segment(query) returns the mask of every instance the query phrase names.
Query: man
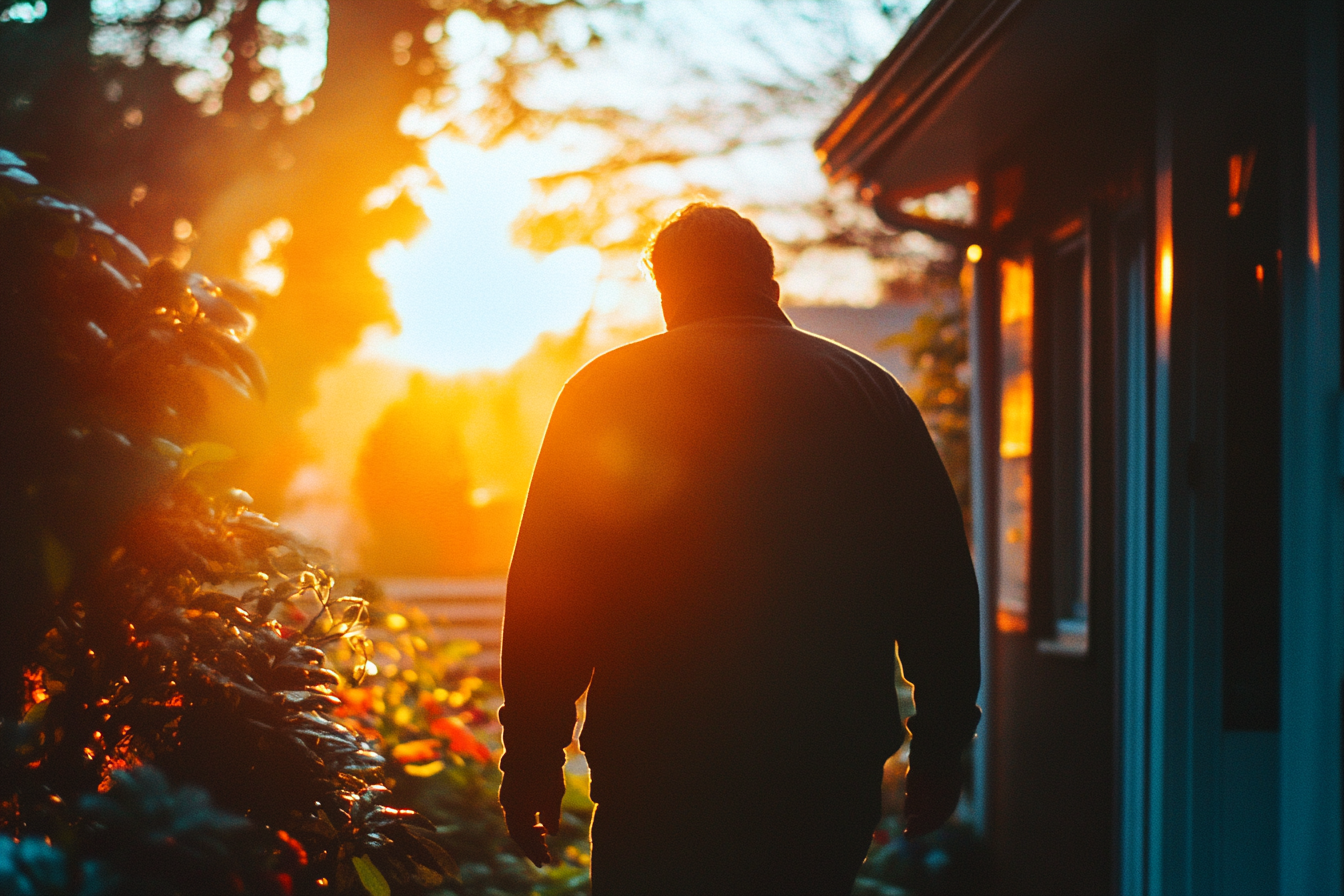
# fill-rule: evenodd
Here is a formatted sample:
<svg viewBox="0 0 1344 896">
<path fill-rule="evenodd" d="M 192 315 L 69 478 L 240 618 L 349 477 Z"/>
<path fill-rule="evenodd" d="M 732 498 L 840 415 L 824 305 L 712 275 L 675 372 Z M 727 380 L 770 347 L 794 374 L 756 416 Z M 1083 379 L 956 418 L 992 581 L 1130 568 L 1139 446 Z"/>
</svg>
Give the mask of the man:
<svg viewBox="0 0 1344 896">
<path fill-rule="evenodd" d="M 960 757 L 979 719 L 978 603 L 975 578 L 953 489 L 916 408 L 893 378 L 876 364 L 836 344 L 794 328 L 779 308 L 771 248 L 753 224 L 727 208 L 697 203 L 682 209 L 660 228 L 646 258 L 661 295 L 667 332 L 606 352 L 572 377 L 557 401 L 535 469 L 509 575 L 501 661 L 505 755 L 500 799 L 512 837 L 535 863 L 549 861 L 544 834 L 559 829 L 564 753 L 576 726 L 575 701 L 588 691 L 581 741 L 592 773 L 592 893 L 849 893 L 879 817 L 882 767 L 904 738 L 894 687 L 894 641 L 916 697 L 906 803 L 907 837 L 927 833 L 948 819 L 960 795 Z"/>
</svg>

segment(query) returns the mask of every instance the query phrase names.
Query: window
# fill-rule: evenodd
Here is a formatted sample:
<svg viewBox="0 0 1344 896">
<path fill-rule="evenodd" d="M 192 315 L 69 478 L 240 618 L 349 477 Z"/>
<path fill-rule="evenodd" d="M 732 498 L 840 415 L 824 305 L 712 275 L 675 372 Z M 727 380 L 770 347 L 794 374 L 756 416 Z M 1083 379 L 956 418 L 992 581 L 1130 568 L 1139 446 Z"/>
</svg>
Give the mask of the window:
<svg viewBox="0 0 1344 896">
<path fill-rule="evenodd" d="M 1049 334 L 1048 381 L 1048 457 L 1038 459 L 1049 482 L 1049 581 L 1035 583 L 1047 610 L 1035 618 L 1041 620 L 1042 650 L 1079 654 L 1087 652 L 1089 603 L 1091 476 L 1091 324 L 1087 233 L 1079 221 L 1072 237 L 1056 245 L 1050 255 L 1047 309 L 1049 320 L 1043 331 Z"/>
<path fill-rule="evenodd" d="M 1002 260 L 999 267 L 1000 303 L 1000 423 L 998 484 L 999 550 L 996 626 L 1001 632 L 1026 632 L 1028 628 L 1032 483 L 1031 463 L 1034 398 L 1033 374 L 1034 298 L 1032 259 L 1028 257 Z"/>
<path fill-rule="evenodd" d="M 1034 634 L 1042 651 L 1080 656 L 1088 650 L 1091 489 L 1091 325 L 1088 246 L 1085 226 L 1078 220 L 1042 255 L 1039 266 L 1030 254 L 1004 258 L 999 264 L 1000 353 L 999 357 L 998 568 L 995 623 L 1000 632 Z"/>
</svg>

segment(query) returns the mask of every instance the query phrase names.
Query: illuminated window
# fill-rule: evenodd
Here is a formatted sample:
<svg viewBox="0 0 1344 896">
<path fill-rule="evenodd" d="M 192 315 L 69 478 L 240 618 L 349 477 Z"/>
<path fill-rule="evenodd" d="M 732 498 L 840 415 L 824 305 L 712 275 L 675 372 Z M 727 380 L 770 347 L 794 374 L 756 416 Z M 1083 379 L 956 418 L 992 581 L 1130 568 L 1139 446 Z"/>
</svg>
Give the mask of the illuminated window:
<svg viewBox="0 0 1344 896">
<path fill-rule="evenodd" d="M 1029 256 L 1003 259 L 999 264 L 1000 308 L 997 627 L 1001 632 L 1034 634 L 1044 651 L 1083 655 L 1088 648 L 1091 445 L 1091 336 L 1087 236 L 1080 220 L 1038 262 Z"/>
<path fill-rule="evenodd" d="M 1032 433 L 1034 401 L 1032 369 L 1034 288 L 1032 258 L 1006 259 L 1000 263 L 1000 319 L 1001 323 L 999 485 L 999 552 L 996 624 L 1001 632 L 1026 632 L 1028 625 L 1030 570 Z"/>
</svg>

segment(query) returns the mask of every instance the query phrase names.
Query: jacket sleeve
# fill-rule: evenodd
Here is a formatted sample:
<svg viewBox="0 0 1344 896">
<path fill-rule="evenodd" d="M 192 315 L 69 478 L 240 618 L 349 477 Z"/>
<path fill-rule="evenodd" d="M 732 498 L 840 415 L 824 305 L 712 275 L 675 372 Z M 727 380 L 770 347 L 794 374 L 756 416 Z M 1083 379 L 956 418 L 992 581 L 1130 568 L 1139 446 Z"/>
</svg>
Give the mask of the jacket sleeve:
<svg viewBox="0 0 1344 896">
<path fill-rule="evenodd" d="M 586 631 L 595 575 L 593 552 L 575 516 L 584 448 L 584 423 L 571 384 L 562 394 L 554 408 L 534 471 L 509 571 L 501 650 L 501 682 L 505 701 L 499 712 L 505 748 L 500 764 L 506 778 L 503 792 L 552 780 L 564 763 L 564 748 L 571 742 L 576 722 L 576 703 L 593 675 Z"/>
<path fill-rule="evenodd" d="M 899 397 L 903 406 L 898 425 L 903 458 L 897 514 L 900 599 L 895 634 L 905 677 L 914 687 L 915 714 L 909 721 L 912 767 L 955 763 L 973 736 L 981 714 L 975 702 L 980 683 L 978 586 L 967 542 L 960 505 L 948 475 L 916 406 L 902 391 Z"/>
</svg>

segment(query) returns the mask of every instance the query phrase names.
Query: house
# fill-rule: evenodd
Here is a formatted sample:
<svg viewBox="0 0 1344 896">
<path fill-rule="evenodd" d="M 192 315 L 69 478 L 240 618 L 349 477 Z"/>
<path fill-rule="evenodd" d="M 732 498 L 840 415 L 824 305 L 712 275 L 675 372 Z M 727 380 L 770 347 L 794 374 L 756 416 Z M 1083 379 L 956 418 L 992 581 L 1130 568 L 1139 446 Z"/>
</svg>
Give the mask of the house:
<svg viewBox="0 0 1344 896">
<path fill-rule="evenodd" d="M 829 178 L 851 183 L 892 227 L 920 229 L 957 244 L 976 265 L 972 315 L 974 547 L 983 590 L 986 714 L 976 746 L 970 802 L 993 855 L 995 892 L 1169 894 L 1237 893 L 1338 894 L 1344 885 L 1341 787 L 1344 655 L 1344 416 L 1341 412 L 1339 8 L 1326 0 L 1190 3 L 1107 0 L 933 0 L 815 144 Z M 978 208 L 974 227 L 920 218 L 910 200 L 957 184 L 974 184 Z"/>
</svg>

